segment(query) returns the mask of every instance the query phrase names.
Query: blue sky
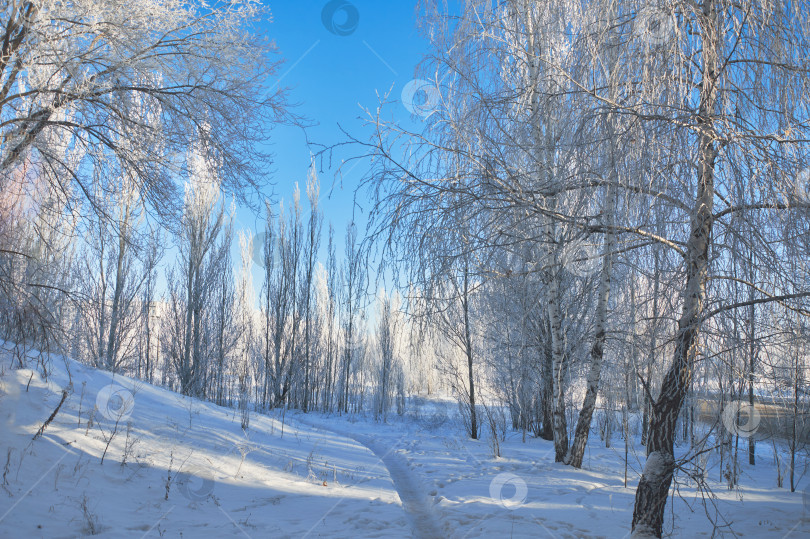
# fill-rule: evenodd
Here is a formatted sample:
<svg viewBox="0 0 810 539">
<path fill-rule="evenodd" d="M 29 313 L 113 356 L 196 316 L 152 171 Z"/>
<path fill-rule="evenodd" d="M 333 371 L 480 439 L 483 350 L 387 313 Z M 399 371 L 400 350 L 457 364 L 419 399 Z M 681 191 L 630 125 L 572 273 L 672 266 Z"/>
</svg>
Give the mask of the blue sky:
<svg viewBox="0 0 810 539">
<path fill-rule="evenodd" d="M 318 125 L 308 130 L 309 140 L 328 145 L 344 140 L 338 124 L 358 139 L 365 140 L 370 132 L 363 128 L 361 105 L 374 111 L 379 97 L 390 90 L 392 98 L 399 100 L 402 89 L 414 78 L 416 68 L 428 47 L 416 27 L 416 2 L 403 0 L 303 0 L 264 1 L 273 18 L 259 25 L 258 32 L 275 41 L 285 62 L 269 85 L 279 84 L 289 89 L 288 100 L 299 105 L 293 110 Z M 361 162 L 340 179 L 335 177 L 335 166 L 330 171 L 325 164 L 321 175 L 321 206 L 324 213 L 324 235 L 322 246 L 326 246 L 326 232 L 330 220 L 335 227 L 337 245 L 342 248 L 345 227 L 353 217 L 363 232 L 369 205 L 362 192 L 354 205 L 355 190 L 365 171 Z M 301 130 L 295 127 L 280 126 L 274 129 L 270 149 L 275 155 L 272 200 L 291 200 L 294 183 L 298 182 L 304 193 L 311 151 Z M 261 230 L 261 218 L 242 210 L 237 227 Z M 399 103 L 393 110 L 395 117 L 418 128 L 419 117 L 414 117 Z M 344 150 L 334 156 L 338 159 L 349 157 L 356 150 Z"/>
<path fill-rule="evenodd" d="M 287 88 L 287 100 L 296 105 L 292 111 L 312 124 L 305 135 L 300 127 L 274 126 L 268 145 L 274 156 L 272 185 L 265 194 L 276 206 L 283 198 L 288 208 L 297 182 L 301 191 L 305 220 L 309 214 L 305 192 L 311 152 L 318 150 L 307 146 L 307 140 L 327 146 L 347 141 L 339 126 L 359 140 L 367 140 L 370 130 L 363 127 L 361 106 L 375 111 L 379 96 L 390 91 L 390 99 L 399 101 L 403 89 L 414 80 L 416 68 L 429 48 L 416 27 L 418 0 L 264 0 L 270 14 L 256 26 L 255 33 L 275 41 L 282 63 L 274 78 L 267 80 L 267 89 Z M 366 172 L 363 161 L 356 161 L 346 166 L 341 179 L 335 175 L 340 159 L 347 159 L 362 152 L 362 148 L 344 149 L 335 154 L 331 170 L 325 162 L 320 173 L 321 187 L 320 207 L 324 217 L 319 259 L 325 264 L 329 224 L 334 225 L 337 262 L 342 264 L 347 224 L 352 220 L 357 224 L 359 238 L 364 234 L 370 203 L 361 190 L 355 204 L 355 191 Z M 236 214 L 235 231 L 249 230 L 256 234 L 264 230 L 264 216 L 241 207 Z M 420 130 L 421 120 L 400 103 L 392 103 L 387 115 L 407 124 L 411 130 Z M 240 259 L 238 237 L 234 235 L 231 253 L 235 272 L 239 271 Z M 176 263 L 176 246 L 170 246 L 163 259 L 164 271 Z M 253 265 L 254 286 L 257 292 L 261 287 L 261 268 Z M 157 289 L 165 290 L 165 275 L 163 271 Z M 373 280 L 369 292 L 375 293 Z"/>
</svg>

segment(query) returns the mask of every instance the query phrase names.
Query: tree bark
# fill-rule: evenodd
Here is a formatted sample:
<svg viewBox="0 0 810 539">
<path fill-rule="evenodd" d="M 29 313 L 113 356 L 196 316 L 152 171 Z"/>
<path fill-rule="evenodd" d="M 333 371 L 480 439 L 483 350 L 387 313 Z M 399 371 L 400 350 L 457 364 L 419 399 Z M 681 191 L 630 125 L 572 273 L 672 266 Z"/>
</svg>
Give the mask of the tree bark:
<svg viewBox="0 0 810 539">
<path fill-rule="evenodd" d="M 475 401 L 475 388 L 473 362 L 472 339 L 469 318 L 469 271 L 465 260 L 463 280 L 462 303 L 464 319 L 464 332 L 465 350 L 467 358 L 469 391 L 470 423 L 471 438 L 478 439 L 478 428 Z"/>
<path fill-rule="evenodd" d="M 549 441 L 553 440 L 553 377 L 551 337 L 550 325 L 546 317 L 542 322 L 546 329 L 545 338 L 541 344 L 542 348 L 541 351 L 543 390 L 541 399 L 542 419 L 542 429 L 540 433 L 541 438 Z"/>
<path fill-rule="evenodd" d="M 587 380 L 586 391 L 582 407 L 580 411 L 573 441 L 565 460 L 566 463 L 576 468 L 581 468 L 590 430 L 592 418 L 599 390 L 603 361 L 607 321 L 607 306 L 609 301 L 615 239 L 613 229 L 615 206 L 616 165 L 615 160 L 615 140 L 610 118 L 607 118 L 610 148 L 610 168 L 611 181 L 604 210 L 609 231 L 607 235 L 602 256 L 602 266 L 599 280 L 595 318 L 595 333 L 590 355 L 590 368 Z"/>
<path fill-rule="evenodd" d="M 578 418 L 573 441 L 565 461 L 568 464 L 577 468 L 581 468 L 599 388 L 603 361 L 606 329 L 607 305 L 609 294 L 612 266 L 611 254 L 612 246 L 610 241 L 605 247 L 604 261 L 600 279 L 596 317 L 595 335 L 591 350 L 591 364 L 587 380 L 586 393 Z"/>
<path fill-rule="evenodd" d="M 697 193 L 686 254 L 686 284 L 684 292 L 683 309 L 676 336 L 673 362 L 664 378 L 659 396 L 652 408 L 647 449 L 648 457 L 636 493 L 632 527 L 633 537 L 661 537 L 666 502 L 674 471 L 674 438 L 677 419 L 690 386 L 693 369 L 693 348 L 697 345 L 700 321 L 703 313 L 708 266 L 708 260 L 713 224 L 714 178 L 718 149 L 711 118 L 716 113 L 717 81 L 719 76 L 717 12 L 713 1 L 707 1 L 703 7 L 703 16 L 708 21 L 703 28 L 703 79 L 701 84 L 700 107 L 697 122 L 699 137 L 699 160 Z"/>
<path fill-rule="evenodd" d="M 119 245 L 116 264 L 116 277 L 113 295 L 113 300 L 110 315 L 110 324 L 108 330 L 108 336 L 105 356 L 106 368 L 115 373 L 117 364 L 116 351 L 118 347 L 118 328 L 120 312 L 121 296 L 124 285 L 124 260 L 126 255 L 127 243 L 127 219 L 125 219 L 119 230 Z"/>
<path fill-rule="evenodd" d="M 753 410 L 754 404 L 754 384 L 756 353 L 756 323 L 755 321 L 756 307 L 753 303 L 750 305 L 749 318 L 749 351 L 747 379 L 748 385 L 748 395 L 749 405 Z M 755 441 L 753 436 L 748 436 L 748 453 L 750 465 L 755 465 Z M 753 275 L 754 271 L 752 256 L 749 251 L 748 269 Z M 749 300 L 753 302 L 754 296 L 754 289 L 749 287 Z"/>
<path fill-rule="evenodd" d="M 565 358 L 561 322 L 561 316 L 558 303 L 559 293 L 559 279 L 558 275 L 553 275 L 549 281 L 547 300 L 551 330 L 552 352 L 552 382 L 553 386 L 552 402 L 553 434 L 555 450 L 555 462 L 563 462 L 568 452 L 568 439 L 565 412 L 564 390 L 565 366 Z"/>
</svg>

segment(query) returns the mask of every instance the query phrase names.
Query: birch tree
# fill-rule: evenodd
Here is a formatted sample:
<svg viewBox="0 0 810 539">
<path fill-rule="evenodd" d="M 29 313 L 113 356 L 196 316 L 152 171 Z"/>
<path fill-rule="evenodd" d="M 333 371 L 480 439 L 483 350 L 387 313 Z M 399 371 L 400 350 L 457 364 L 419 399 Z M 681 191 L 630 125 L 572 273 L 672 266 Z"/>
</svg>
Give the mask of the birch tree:
<svg viewBox="0 0 810 539">
<path fill-rule="evenodd" d="M 808 15 L 799 5 L 758 1 L 644 2 L 516 2 L 465 2 L 459 17 L 430 8 L 425 20 L 433 48 L 424 68 L 440 97 L 417 134 L 383 120 L 379 111 L 369 116 L 375 132 L 367 146 L 375 160 L 369 179 L 374 184 L 376 235 L 390 246 L 390 258 L 399 261 L 448 231 L 468 226 L 476 250 L 490 253 L 507 250 L 520 240 L 536 243 L 549 331 L 555 452 L 558 461 L 569 455 L 564 420 L 564 390 L 573 350 L 565 350 L 566 337 L 577 322 L 567 316 L 565 294 L 572 288 L 563 271 L 571 242 L 594 235 L 603 238 L 600 280 L 579 285 L 596 293 L 596 329 L 590 355 L 588 388 L 570 462 L 583 452 L 591 408 L 597 397 L 611 279 L 617 270 L 605 244 L 622 241 L 622 250 L 637 256 L 651 254 L 655 261 L 642 302 L 655 319 L 647 335 L 649 359 L 642 375 L 649 408 L 645 440 L 649 456 L 636 493 L 633 527 L 636 536 L 662 536 L 665 505 L 675 469 L 674 444 L 678 418 L 690 391 L 700 347 L 708 342 L 703 328 L 724 312 L 733 317 L 754 305 L 771 303 L 804 311 L 808 292 L 805 270 L 796 275 L 780 260 L 800 238 L 776 233 L 806 219 L 807 97 Z M 778 285 L 767 286 L 728 273 L 740 251 L 717 240 L 719 231 L 734 231 L 753 216 L 762 214 L 768 233 L 750 238 L 758 267 L 773 266 Z M 629 151 L 644 164 L 628 175 L 617 174 L 615 153 Z M 679 311 L 677 327 L 669 329 L 659 322 L 672 309 Z M 588 127 L 595 118 L 607 119 L 601 139 Z M 727 289 L 713 284 L 724 280 L 735 284 Z M 622 200 L 622 212 L 610 211 Z M 600 205 L 604 218 L 592 214 Z"/>
<path fill-rule="evenodd" d="M 679 3 L 667 5 L 662 20 L 675 20 L 660 56 L 647 59 L 649 67 L 654 62 L 661 67 L 651 75 L 661 77 L 661 85 L 652 78 L 644 79 L 645 98 L 650 99 L 649 110 L 687 129 L 698 167 L 692 182 L 693 200 L 689 215 L 689 231 L 684 250 L 685 281 L 681 293 L 682 312 L 674 339 L 674 355 L 652 410 L 647 443 L 648 458 L 637 490 L 633 521 L 634 536 L 661 536 L 665 504 L 675 465 L 673 446 L 676 421 L 690 386 L 701 324 L 712 312 L 706 312 L 706 292 L 715 223 L 734 214 L 762 210 L 778 211 L 786 205 L 775 196 L 766 202 L 752 205 L 746 200 L 729 201 L 721 195 L 729 178 L 726 172 L 750 152 L 758 155 L 768 167 L 797 171 L 800 163 L 789 158 L 804 143 L 803 112 L 793 104 L 806 98 L 808 69 L 795 60 L 807 54 L 807 15 L 796 6 L 748 1 L 743 5 L 714 0 L 707 0 L 698 4 Z M 672 102 L 670 95 L 660 93 L 665 85 L 678 89 L 679 103 Z M 780 80 L 779 93 L 773 96 L 766 89 L 775 78 Z M 682 35 L 681 28 L 692 28 L 689 41 Z M 771 129 L 758 127 L 767 124 L 778 126 L 776 135 Z M 724 207 L 715 211 L 714 203 L 719 200 Z M 640 114 L 643 105 L 633 111 Z M 767 301 L 779 299 L 765 296 Z"/>
</svg>

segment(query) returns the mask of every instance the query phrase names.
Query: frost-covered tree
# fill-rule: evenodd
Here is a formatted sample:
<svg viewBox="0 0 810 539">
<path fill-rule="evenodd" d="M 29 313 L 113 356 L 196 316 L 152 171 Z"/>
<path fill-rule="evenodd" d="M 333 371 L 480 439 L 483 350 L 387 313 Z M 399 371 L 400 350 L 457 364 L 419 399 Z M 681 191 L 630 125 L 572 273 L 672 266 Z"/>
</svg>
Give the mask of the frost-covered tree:
<svg viewBox="0 0 810 539">
<path fill-rule="evenodd" d="M 240 254 L 240 270 L 238 276 L 234 309 L 234 323 L 239 329 L 237 333 L 238 337 L 234 345 L 235 350 L 233 356 L 234 362 L 230 372 L 230 379 L 228 385 L 232 403 L 234 395 L 238 402 L 238 407 L 241 412 L 241 425 L 244 430 L 249 424 L 251 389 L 259 378 L 253 371 L 253 357 L 256 353 L 256 344 L 257 312 L 255 306 L 255 292 L 253 286 L 253 277 L 251 268 L 253 264 L 253 238 L 240 232 L 239 236 Z"/>
<path fill-rule="evenodd" d="M 378 367 L 377 392 L 375 397 L 374 412 L 375 418 L 385 421 L 396 394 L 401 391 L 403 375 L 402 368 L 402 334 L 403 326 L 399 310 L 399 298 L 397 294 L 389 296 L 383 288 L 378 293 L 376 305 L 377 326 L 376 331 L 376 354 L 379 360 Z"/>
<path fill-rule="evenodd" d="M 317 256 L 320 245 L 322 224 L 323 218 L 319 209 L 320 183 L 313 163 L 310 168 L 307 186 L 307 197 L 309 201 L 310 213 L 306 228 L 304 276 L 302 283 L 304 290 L 304 310 L 305 314 L 304 327 L 304 369 L 303 398 L 302 407 L 304 411 L 308 411 L 311 393 L 311 374 L 313 359 L 312 349 L 313 345 L 313 327 L 316 323 L 313 306 L 313 290 Z"/>
<path fill-rule="evenodd" d="M 65 212 L 83 222 L 82 229 L 93 227 L 92 219 L 114 221 L 120 217 L 110 201 L 117 196 L 116 182 L 102 181 L 111 169 L 125 175 L 143 213 L 159 217 L 159 223 L 176 232 L 183 209 L 182 180 L 189 175 L 183 157 L 190 146 L 201 146 L 218 160 L 222 173 L 221 189 L 245 202 L 266 183 L 269 157 L 261 148 L 273 123 L 284 115 L 281 91 L 266 91 L 265 80 L 278 66 L 273 44 L 252 34 L 253 24 L 267 12 L 256 0 L 217 0 L 213 2 L 178 2 L 171 0 L 136 0 L 128 3 L 109 0 L 13 0 L 0 4 L 0 188 L 4 194 L 32 192 L 33 183 Z M 2 272 L 0 285 L 17 304 L 14 308 L 44 330 L 57 330 L 48 312 L 23 298 L 45 294 L 70 293 L 71 289 L 54 282 L 14 280 L 19 274 Z M 116 335 L 119 320 L 104 319 L 105 337 L 93 355 L 118 362 L 117 350 L 123 342 Z M 118 317 L 127 286 L 122 284 L 128 248 L 118 249 L 122 264 L 113 261 L 112 316 Z M 16 258 L 8 264 L 17 267 L 30 262 L 22 237 L 2 237 L 2 256 Z M 49 242 L 46 230 L 38 230 L 43 236 L 36 241 Z M 54 274 L 71 275 L 53 266 Z"/>
<path fill-rule="evenodd" d="M 60 344 L 68 344 L 60 333 L 80 315 L 76 298 L 66 294 L 74 289 L 73 278 L 79 261 L 73 239 L 79 232 L 79 215 L 66 204 L 64 199 L 48 188 L 47 183 L 32 163 L 27 163 L 14 173 L 14 180 L 0 175 L 0 270 L 0 331 L 4 339 L 16 343 L 23 348 L 34 345 L 45 348 Z"/>
<path fill-rule="evenodd" d="M 96 170 L 98 175 L 111 174 L 107 181 L 117 185 L 117 193 L 104 200 L 107 218 L 87 218 L 87 234 L 76 244 L 83 245 L 84 257 L 81 267 L 76 270 L 76 282 L 80 283 L 85 300 L 79 303 L 85 325 L 84 331 L 90 363 L 113 372 L 136 367 L 142 316 L 149 315 L 140 305 L 142 293 L 160 258 L 160 247 L 144 220 L 144 209 L 131 177 L 123 170 L 116 175 L 113 169 Z M 99 179 L 100 185 L 106 181 Z"/>
<path fill-rule="evenodd" d="M 53 0 L 16 0 L 5 3 L 0 12 L 0 96 L 0 138 L 3 142 L 0 157 L 0 174 L 8 175 L 28 161 L 37 164 L 50 187 L 71 200 L 83 195 L 93 202 L 100 195 L 93 189 L 92 166 L 64 159 L 69 148 L 87 151 L 86 159 L 96 161 L 95 146 L 104 147 L 107 155 L 130 170 L 143 198 L 155 212 L 165 215 L 180 207 L 171 172 L 177 168 L 175 156 L 183 154 L 189 146 L 202 142 L 220 161 L 223 172 L 222 190 L 243 195 L 245 188 L 260 185 L 266 158 L 252 143 L 265 140 L 266 129 L 280 111 L 279 93 L 268 94 L 261 88 L 266 76 L 274 71 L 273 46 L 250 33 L 250 25 L 264 13 L 260 2 L 249 0 L 182 3 L 164 0 L 138 0 L 124 3 L 108 0 L 83 0 L 68 2 Z M 197 140 L 202 125 L 208 125 L 202 141 Z"/>
<path fill-rule="evenodd" d="M 190 182 L 186 184 L 185 205 L 178 242 L 180 256 L 175 270 L 169 275 L 169 290 L 171 310 L 168 320 L 169 334 L 163 338 L 182 393 L 186 395 L 203 396 L 208 387 L 206 383 L 213 344 L 210 340 L 213 335 L 210 324 L 215 305 L 217 279 L 224 270 L 222 260 L 231 243 L 231 224 L 220 196 L 218 171 L 215 164 L 196 148 L 189 152 L 189 165 L 192 171 Z"/>
<path fill-rule="evenodd" d="M 363 302 L 366 293 L 367 275 L 363 255 L 357 234 L 357 226 L 351 221 L 347 226 L 345 241 L 345 249 L 344 260 L 340 277 L 340 317 L 343 340 L 340 374 L 340 384 L 338 409 L 345 413 L 349 411 L 351 396 L 351 385 L 353 370 L 358 368 L 358 364 L 362 363 L 364 351 L 362 328 L 361 322 L 364 318 Z"/>
<path fill-rule="evenodd" d="M 388 260 L 420 262 L 425 253 L 446 253 L 435 239 L 457 229 L 468 230 L 478 259 L 497 262 L 529 243 L 534 273 L 539 275 L 550 344 L 553 428 L 556 459 L 579 465 L 600 391 L 601 365 L 606 361 L 638 370 L 644 392 L 648 459 L 637 490 L 633 526 L 636 536 L 661 536 L 667 497 L 675 469 L 676 426 L 693 424 L 688 401 L 703 349 L 721 342 L 734 346 L 716 380 L 739 395 L 740 376 L 751 382 L 753 352 L 765 333 L 751 325 L 756 309 L 807 310 L 807 268 L 796 271 L 784 262 L 805 256 L 808 207 L 807 162 L 808 42 L 808 12 L 797 4 L 758 1 L 558 2 L 514 0 L 502 2 L 466 2 L 451 14 L 444 4 L 429 3 L 424 23 L 433 46 L 422 73 L 433 81 L 429 112 L 419 133 L 408 132 L 402 123 L 392 123 L 379 111 L 368 119 L 376 130 L 368 147 L 375 158 L 368 180 L 375 198 L 374 234 L 386 242 Z M 638 354 L 637 346 L 610 348 L 611 319 L 634 319 L 633 342 L 644 341 L 646 359 L 629 361 L 608 354 Z M 565 420 L 566 388 L 584 383 L 585 393 L 573 446 L 569 451 Z M 629 297 L 619 286 L 640 288 L 631 305 L 647 312 L 643 319 L 624 305 L 611 305 L 610 297 Z M 593 255 L 577 255 L 579 241 L 591 242 Z M 768 277 L 740 270 L 745 267 L 769 268 Z M 745 369 L 736 369 L 744 346 L 748 361 Z M 576 271 L 590 259 L 595 271 Z M 604 392 L 605 403 L 617 397 L 615 392 Z"/>
</svg>

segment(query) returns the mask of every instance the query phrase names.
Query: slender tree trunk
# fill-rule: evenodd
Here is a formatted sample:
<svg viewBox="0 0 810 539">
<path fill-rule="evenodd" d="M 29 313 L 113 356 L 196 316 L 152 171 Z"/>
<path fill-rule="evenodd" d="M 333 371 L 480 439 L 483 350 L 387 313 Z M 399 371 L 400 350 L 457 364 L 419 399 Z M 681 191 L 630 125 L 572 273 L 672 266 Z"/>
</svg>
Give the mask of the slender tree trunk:
<svg viewBox="0 0 810 539">
<path fill-rule="evenodd" d="M 631 353 L 629 363 L 625 365 L 625 405 L 623 409 L 623 427 L 625 447 L 624 478 L 624 487 L 627 488 L 628 480 L 628 463 L 629 449 L 631 436 L 629 430 L 629 409 L 632 398 L 631 393 L 633 371 L 638 363 L 638 350 L 636 338 L 636 330 L 635 326 L 637 318 L 636 311 L 636 302 L 635 289 L 631 286 L 630 293 L 630 316 L 633 327 L 631 331 Z M 636 278 L 635 271 L 631 272 L 631 282 L 635 282 Z"/>
<path fill-rule="evenodd" d="M 596 324 L 594 340 L 591 350 L 591 364 L 587 380 L 586 391 L 582 407 L 580 411 L 573 441 L 565 462 L 577 468 L 581 467 L 590 430 L 591 422 L 597 398 L 601 377 L 605 339 L 608 295 L 609 295 L 611 265 L 609 251 L 612 247 L 606 246 L 605 260 L 603 264 L 602 274 L 600 278 L 599 293 L 596 315 Z"/>
<path fill-rule="evenodd" d="M 308 232 L 307 253 L 305 307 L 306 311 L 305 330 L 305 373 L 303 407 L 303 411 L 308 412 L 310 405 L 311 383 L 311 358 L 312 290 L 316 253 L 320 244 L 321 221 L 318 211 L 318 204 L 319 184 L 313 167 L 311 173 L 307 188 L 307 195 L 309 200 L 311 213 L 310 214 Z"/>
<path fill-rule="evenodd" d="M 124 283 L 124 260 L 127 246 L 127 242 L 125 237 L 126 231 L 126 220 L 119 231 L 119 246 L 116 264 L 116 275 L 115 286 L 113 294 L 113 301 L 110 314 L 110 322 L 108 330 L 108 335 L 105 358 L 106 362 L 106 368 L 112 372 L 116 372 L 116 353 L 119 317 L 120 313 L 121 295 L 123 291 Z"/>
<path fill-rule="evenodd" d="M 353 325 L 351 319 L 353 315 L 350 307 L 348 329 L 346 337 L 346 348 L 344 352 L 345 357 L 344 360 L 343 378 L 342 403 L 343 412 L 348 414 L 349 408 L 349 386 L 350 366 L 352 357 Z"/>
<path fill-rule="evenodd" d="M 269 385 L 272 371 L 271 352 L 271 346 L 272 342 L 271 335 L 271 308 L 270 289 L 272 276 L 270 272 L 266 272 L 265 310 L 264 331 L 264 381 L 262 389 L 262 394 L 261 403 L 262 409 L 267 410 L 268 405 Z"/>
<path fill-rule="evenodd" d="M 549 441 L 553 440 L 553 359 L 550 324 L 547 318 L 544 318 L 543 323 L 546 328 L 545 332 L 546 336 L 542 343 L 541 359 L 542 365 L 543 392 L 541 398 L 542 420 L 542 430 L 540 434 L 541 438 Z"/>
<path fill-rule="evenodd" d="M 556 242 L 552 223 L 548 220 L 544 225 L 544 237 L 547 247 L 544 254 L 547 261 L 552 261 L 551 268 L 546 276 L 546 310 L 549 322 L 549 336 L 551 347 L 551 372 L 549 378 L 551 386 L 550 394 L 552 425 L 551 429 L 555 447 L 555 462 L 562 462 L 567 455 L 568 443 L 564 396 L 565 363 L 561 313 L 558 305 L 560 270 L 555 250 Z M 528 2 L 523 2 L 519 8 L 525 18 L 530 96 L 529 102 L 531 115 L 532 137 L 537 158 L 544 161 L 546 177 L 539 175 L 535 180 L 538 185 L 556 182 L 554 154 L 555 141 L 554 136 L 555 127 L 552 118 L 542 114 L 543 105 L 537 86 L 540 80 L 540 72 L 541 44 L 537 42 L 535 14 Z M 550 207 L 554 207 L 555 199 L 545 200 Z M 541 118 L 546 120 L 545 125 L 541 125 Z"/>
<path fill-rule="evenodd" d="M 551 328 L 552 354 L 552 372 L 553 392 L 552 396 L 553 410 L 553 434 L 555 450 L 555 462 L 563 462 L 567 454 L 568 444 L 567 427 L 566 423 L 564 394 L 565 380 L 565 358 L 561 322 L 561 317 L 558 304 L 559 299 L 559 279 L 557 275 L 553 275 L 548 286 L 548 297 L 547 301 Z"/>
<path fill-rule="evenodd" d="M 642 476 L 637 487 L 632 525 L 633 537 L 661 537 L 666 503 L 675 467 L 674 450 L 674 436 L 677 419 L 689 389 L 693 372 L 692 351 L 698 340 L 700 320 L 704 308 L 705 286 L 708 273 L 708 259 L 713 223 L 714 177 L 718 151 L 711 119 L 716 109 L 717 81 L 719 76 L 717 12 L 713 1 L 704 3 L 704 16 L 708 22 L 703 29 L 703 78 L 701 86 L 700 107 L 697 124 L 699 135 L 699 158 L 697 194 L 691 224 L 691 232 L 686 248 L 686 282 L 683 301 L 683 309 L 676 336 L 673 362 L 664 378 L 659 396 L 652 409 L 647 450 L 648 455 Z"/>
<path fill-rule="evenodd" d="M 305 332 L 305 350 L 304 367 L 305 371 L 304 392 L 302 408 L 305 413 L 308 412 L 309 407 L 310 395 L 310 333 L 311 325 L 310 302 L 311 277 L 311 272 L 308 272 L 308 277 L 306 297 L 306 309 Z"/>
<path fill-rule="evenodd" d="M 151 338 L 151 324 L 152 302 L 152 288 L 153 290 L 151 270 L 148 277 L 147 290 L 145 295 L 144 310 L 145 324 L 144 328 L 145 334 L 145 378 L 147 382 L 152 383 L 152 373 Z"/>
<path fill-rule="evenodd" d="M 651 371 L 655 361 L 657 342 L 657 321 L 659 302 L 658 304 L 660 285 L 660 254 L 656 247 L 654 258 L 654 265 L 653 304 L 652 309 L 653 325 L 650 340 L 650 348 L 649 352 L 648 363 L 645 368 L 643 390 L 643 411 L 641 441 L 641 445 L 647 446 L 649 426 L 649 421 L 652 410 L 652 402 L 650 394 Z"/>
<path fill-rule="evenodd" d="M 795 473 L 795 459 L 798 446 L 798 434 L 797 421 L 799 413 L 799 396 L 801 377 L 803 369 L 800 365 L 800 345 L 797 341 L 794 358 L 793 381 L 793 395 L 792 410 L 791 437 L 789 442 L 790 458 L 789 468 L 790 474 L 790 491 L 794 493 L 796 488 Z"/>
<path fill-rule="evenodd" d="M 99 281 L 100 285 L 99 298 L 99 318 L 98 333 L 93 337 L 96 339 L 95 348 L 96 357 L 93 358 L 93 363 L 99 368 L 103 368 L 107 365 L 104 360 L 106 337 L 107 337 L 106 322 L 106 302 L 107 298 L 106 294 L 107 288 L 104 255 L 105 252 L 104 235 L 103 231 L 100 231 L 100 252 L 98 257 L 99 265 Z"/>
<path fill-rule="evenodd" d="M 186 315 L 185 328 L 183 340 L 184 347 L 183 347 L 181 363 L 181 393 L 184 395 L 190 395 L 191 376 L 192 378 L 191 369 L 192 329 L 194 309 L 194 297 L 195 269 L 194 258 L 196 254 L 196 246 L 192 246 L 190 250 L 188 268 L 186 303 Z"/>
<path fill-rule="evenodd" d="M 749 312 L 749 350 L 747 379 L 748 387 L 748 397 L 750 409 L 754 408 L 754 384 L 755 370 L 756 348 L 755 306 L 752 302 Z M 753 436 L 748 436 L 748 453 L 750 465 L 755 465 L 755 441 Z M 749 287 L 749 301 L 754 300 L 754 289 Z M 749 269 L 753 275 L 754 270 L 752 261 L 749 252 Z"/>
<path fill-rule="evenodd" d="M 604 209 L 604 215 L 607 219 L 608 229 L 602 257 L 602 265 L 598 287 L 595 320 L 595 333 L 590 355 L 590 368 L 587 380 L 586 391 L 582 407 L 580 411 L 573 441 L 566 458 L 565 462 L 577 468 L 581 468 L 590 430 L 592 418 L 599 390 L 603 361 L 607 320 L 607 306 L 609 301 L 615 239 L 613 228 L 615 205 L 615 189 L 613 185 L 616 179 L 615 148 L 612 125 L 608 125 L 611 148 L 611 184 L 608 188 L 607 200 Z M 606 122 L 610 124 L 610 119 Z"/>
<path fill-rule="evenodd" d="M 202 332 L 203 298 L 202 299 L 203 288 L 202 269 L 200 268 L 197 272 L 193 303 L 194 307 L 193 320 L 193 336 L 192 365 L 191 391 L 190 395 L 196 396 L 200 396 L 205 388 L 201 379 L 205 374 L 203 370 L 204 365 L 202 359 Z"/>
<path fill-rule="evenodd" d="M 472 339 L 469 318 L 469 278 L 467 265 L 465 260 L 463 280 L 462 304 L 464 319 L 464 332 L 465 350 L 467 358 L 469 391 L 470 423 L 471 437 L 476 440 L 478 436 L 478 429 L 475 398 L 475 389 L 473 361 Z"/>
<path fill-rule="evenodd" d="M 217 331 L 217 371 L 215 375 L 216 385 L 215 402 L 222 407 L 225 392 L 224 381 L 225 360 L 226 358 L 225 341 L 227 329 L 227 318 L 231 313 L 228 312 L 228 283 L 224 280 L 230 277 L 229 273 L 223 272 L 221 284 L 221 291 L 219 311 Z"/>
<path fill-rule="evenodd" d="M 335 349 L 335 341 L 333 337 L 334 313 L 333 300 L 330 296 L 329 300 L 329 304 L 327 326 L 327 360 L 324 389 L 323 394 L 323 409 L 331 413 L 333 401 L 333 380 Z"/>
</svg>

